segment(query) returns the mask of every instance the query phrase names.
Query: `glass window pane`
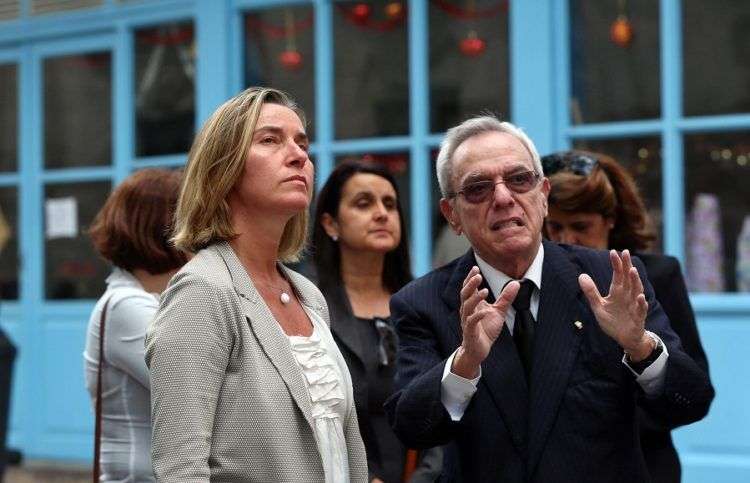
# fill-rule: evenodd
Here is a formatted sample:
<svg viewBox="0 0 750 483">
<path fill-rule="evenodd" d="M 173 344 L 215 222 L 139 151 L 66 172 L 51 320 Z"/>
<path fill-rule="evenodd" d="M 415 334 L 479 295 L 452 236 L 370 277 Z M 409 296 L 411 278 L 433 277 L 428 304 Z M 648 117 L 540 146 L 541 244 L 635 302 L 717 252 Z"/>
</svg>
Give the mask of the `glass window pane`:
<svg viewBox="0 0 750 483">
<path fill-rule="evenodd" d="M 48 58 L 43 63 L 44 89 L 44 165 L 48 168 L 107 165 L 111 162 L 112 148 L 111 123 L 112 112 L 111 103 L 112 92 L 111 71 L 111 54 L 107 52 L 90 53 Z"/>
<path fill-rule="evenodd" d="M 571 123 L 575 124 L 653 118 L 660 117 L 660 77 L 659 2 L 651 0 L 609 1 L 570 0 L 571 83 L 572 93 L 570 104 Z"/>
<path fill-rule="evenodd" d="M 750 52 L 750 3 L 746 0 L 713 0 L 708 9 L 704 0 L 684 0 L 682 13 L 683 45 L 684 112 L 687 116 L 743 112 L 750 112 L 750 63 L 748 59 Z"/>
<path fill-rule="evenodd" d="M 16 64 L 5 64 L 0 66 L 0 126 L 2 126 L 2 130 L 0 130 L 0 171 L 13 171 L 17 169 L 17 143 L 18 133 L 17 129 L 18 107 L 17 68 Z"/>
<path fill-rule="evenodd" d="M 337 138 L 353 138 L 408 134 L 409 127 L 408 44 L 404 2 L 393 2 L 378 0 L 367 2 L 340 1 L 335 3 L 334 13 L 335 65 L 335 132 Z M 389 8 L 396 3 L 402 5 L 400 13 Z"/>
<path fill-rule="evenodd" d="M 192 22 L 166 24 L 151 28 L 135 30 L 135 86 L 136 108 L 136 156 L 140 157 L 184 153 L 189 151 L 195 128 L 195 58 L 196 48 Z"/>
<path fill-rule="evenodd" d="M 491 110 L 504 119 L 509 119 L 509 85 L 508 2 L 503 0 L 478 0 L 465 2 L 442 0 L 435 0 L 430 3 L 429 17 L 430 27 L 430 127 L 432 132 L 442 132 L 456 125 L 465 119 L 486 110 Z"/>
<path fill-rule="evenodd" d="M 575 148 L 609 155 L 626 168 L 634 178 L 644 202 L 657 238 L 653 243 L 650 251 L 661 252 L 663 241 L 662 186 L 662 165 L 661 142 L 659 137 L 642 137 L 638 138 L 583 140 L 577 140 L 573 143 Z"/>
<path fill-rule="evenodd" d="M 308 136 L 313 137 L 315 113 L 314 108 L 315 66 L 313 29 L 314 25 L 313 10 L 312 6 L 296 6 L 249 12 L 245 15 L 245 50 L 244 79 L 245 87 L 256 86 L 264 86 L 278 88 L 290 94 L 305 111 L 308 123 Z"/>
<path fill-rule="evenodd" d="M 722 134 L 697 134 L 686 136 L 684 144 L 686 184 L 686 253 L 688 282 L 689 289 L 699 292 L 750 291 L 750 195 L 745 185 L 750 176 L 750 131 Z"/>
<path fill-rule="evenodd" d="M 18 241 L 19 235 L 18 230 L 17 203 L 18 189 L 14 187 L 0 187 L 0 299 L 5 300 L 18 299 L 18 284 L 19 264 Z"/>
<path fill-rule="evenodd" d="M 107 263 L 94 251 L 87 232 L 88 228 L 109 194 L 111 186 L 109 182 L 99 181 L 48 185 L 45 188 L 45 291 L 47 299 L 66 299 L 97 298 L 102 294 L 105 287 L 104 281 L 110 270 Z M 55 218 L 49 218 L 51 213 Z"/>
</svg>

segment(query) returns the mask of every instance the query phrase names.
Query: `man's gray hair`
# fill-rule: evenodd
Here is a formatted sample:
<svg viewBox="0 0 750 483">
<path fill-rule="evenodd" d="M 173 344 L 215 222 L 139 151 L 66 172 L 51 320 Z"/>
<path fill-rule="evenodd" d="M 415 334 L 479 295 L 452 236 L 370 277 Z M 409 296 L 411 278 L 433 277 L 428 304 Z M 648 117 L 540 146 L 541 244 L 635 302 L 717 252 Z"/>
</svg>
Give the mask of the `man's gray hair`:
<svg viewBox="0 0 750 483">
<path fill-rule="evenodd" d="M 492 115 L 484 115 L 477 117 L 471 118 L 448 130 L 441 144 L 436 163 L 436 170 L 442 196 L 447 198 L 449 194 L 453 191 L 452 182 L 453 166 L 454 162 L 453 157 L 456 150 L 463 142 L 472 137 L 483 133 L 496 131 L 514 136 L 521 142 L 531 155 L 535 171 L 543 177 L 543 170 L 538 152 L 533 142 L 520 128 L 509 122 L 503 122 Z"/>
</svg>

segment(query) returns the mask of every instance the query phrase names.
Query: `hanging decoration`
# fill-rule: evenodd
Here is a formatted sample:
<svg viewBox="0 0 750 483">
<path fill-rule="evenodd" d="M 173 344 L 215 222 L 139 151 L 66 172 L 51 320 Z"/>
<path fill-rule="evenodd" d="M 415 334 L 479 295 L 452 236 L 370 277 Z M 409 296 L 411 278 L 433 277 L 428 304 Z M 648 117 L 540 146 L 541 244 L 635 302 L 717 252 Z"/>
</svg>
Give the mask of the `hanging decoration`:
<svg viewBox="0 0 750 483">
<path fill-rule="evenodd" d="M 394 20 L 399 20 L 403 18 L 405 14 L 405 9 L 403 3 L 396 1 L 387 3 L 384 9 L 387 18 Z"/>
<path fill-rule="evenodd" d="M 632 25 L 626 13 L 626 0 L 618 0 L 618 14 L 616 20 L 610 25 L 610 38 L 613 43 L 619 47 L 624 48 L 629 47 L 632 42 L 634 34 Z"/>
<path fill-rule="evenodd" d="M 290 8 L 284 9 L 284 26 L 275 25 L 262 21 L 259 15 L 247 15 L 245 21 L 246 32 L 259 32 L 271 39 L 284 39 L 285 43 L 284 50 L 279 54 L 277 59 L 280 65 L 285 69 L 291 71 L 299 70 L 303 65 L 304 60 L 302 54 L 298 49 L 296 40 L 298 34 L 311 28 L 313 24 L 313 18 L 312 13 L 302 20 L 295 20 L 294 11 Z"/>
<path fill-rule="evenodd" d="M 289 7 L 284 10 L 285 25 L 286 35 L 285 34 L 286 48 L 279 56 L 279 63 L 286 69 L 292 71 L 300 69 L 303 63 L 303 59 L 301 54 L 297 49 L 294 17 L 294 13 Z"/>
<path fill-rule="evenodd" d="M 369 4 L 365 3 L 357 3 L 352 7 L 350 12 L 352 20 L 359 25 L 365 25 L 371 17 L 372 10 Z"/>
<path fill-rule="evenodd" d="M 357 3 L 352 6 L 338 3 L 336 4 L 344 19 L 349 22 L 361 28 L 383 32 L 392 31 L 403 25 L 406 15 L 406 5 L 402 2 L 395 1 L 387 3 L 383 9 L 384 19 L 382 15 L 375 16 L 372 8 L 369 3 L 361 2 Z"/>
<path fill-rule="evenodd" d="M 445 0 L 432 0 L 433 4 L 450 16 L 461 21 L 465 21 L 490 18 L 501 12 L 507 12 L 508 4 L 507 0 L 501 0 L 489 6 L 478 8 L 475 0 L 466 0 L 463 7 L 456 5 Z M 468 31 L 466 36 L 458 42 L 458 47 L 461 54 L 467 57 L 479 57 L 486 49 L 486 42 L 480 37 L 474 28 Z"/>
<path fill-rule="evenodd" d="M 482 54 L 486 47 L 485 41 L 478 37 L 476 31 L 470 30 L 465 38 L 460 41 L 459 47 L 462 54 L 467 57 L 476 57 Z"/>
</svg>

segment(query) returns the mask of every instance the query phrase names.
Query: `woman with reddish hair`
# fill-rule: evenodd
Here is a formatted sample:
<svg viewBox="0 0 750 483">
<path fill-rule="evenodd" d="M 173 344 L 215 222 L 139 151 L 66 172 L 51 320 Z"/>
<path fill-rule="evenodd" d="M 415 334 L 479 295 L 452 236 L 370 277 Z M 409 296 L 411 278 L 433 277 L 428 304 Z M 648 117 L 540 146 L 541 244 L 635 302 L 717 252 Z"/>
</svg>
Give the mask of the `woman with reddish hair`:
<svg viewBox="0 0 750 483">
<path fill-rule="evenodd" d="M 542 158 L 544 173 L 550 181 L 549 210 L 545 223 L 546 236 L 554 241 L 600 249 L 630 250 L 643 261 L 657 300 L 661 304 L 685 350 L 708 375 L 708 363 L 700 341 L 699 335 L 678 260 L 674 257 L 647 252 L 655 238 L 646 209 L 633 178 L 617 161 L 607 155 L 580 151 L 553 153 Z M 669 432 L 674 428 L 662 426 L 642 410 L 639 419 L 642 452 L 652 480 L 657 483 L 679 482 L 681 471 L 680 462 Z"/>
<path fill-rule="evenodd" d="M 112 274 L 106 279 L 107 289 L 96 304 L 89 320 L 84 358 L 86 383 L 94 408 L 96 407 L 99 370 L 101 366 L 101 435 L 100 482 L 154 482 L 150 453 L 151 438 L 149 373 L 144 359 L 144 344 L 146 329 L 158 309 L 159 296 L 172 276 L 187 260 L 185 253 L 174 248 L 168 240 L 170 226 L 178 196 L 181 177 L 180 172 L 161 169 L 144 169 L 133 174 L 115 189 L 97 215 L 89 231 L 94 246 L 98 253 L 113 265 Z M 103 353 L 100 353 L 100 334 L 102 320 L 104 324 Z"/>
</svg>

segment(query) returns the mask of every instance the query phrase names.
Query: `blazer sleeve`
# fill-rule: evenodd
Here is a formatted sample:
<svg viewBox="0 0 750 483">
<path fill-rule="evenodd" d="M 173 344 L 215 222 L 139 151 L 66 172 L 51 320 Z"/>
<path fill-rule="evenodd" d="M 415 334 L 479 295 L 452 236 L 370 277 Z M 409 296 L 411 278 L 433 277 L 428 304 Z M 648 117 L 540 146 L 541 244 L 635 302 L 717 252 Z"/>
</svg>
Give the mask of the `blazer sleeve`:
<svg viewBox="0 0 750 483">
<path fill-rule="evenodd" d="M 653 287 L 646 276 L 646 270 L 639 258 L 633 258 L 634 263 L 640 273 L 649 308 L 646 320 L 646 329 L 658 334 L 667 347 L 669 354 L 667 362 L 663 393 L 655 397 L 640 396 L 640 405 L 653 419 L 654 424 L 670 429 L 702 419 L 707 413 L 715 393 L 707 374 L 684 350 L 678 337 L 673 330 L 661 304 L 655 298 Z"/>
<path fill-rule="evenodd" d="M 156 317 L 148 332 L 146 342 L 146 362 L 150 370 L 152 385 L 152 461 L 157 481 L 167 483 L 208 483 L 210 479 L 209 458 L 216 405 L 236 335 L 232 328 L 238 312 L 227 288 L 216 286 L 198 275 L 180 272 L 173 279 L 164 294 Z"/>
<path fill-rule="evenodd" d="M 447 359 L 440 355 L 437 338 L 427 317 L 416 312 L 412 293 L 403 290 L 392 296 L 390 305 L 391 315 L 398 335 L 397 368 L 394 394 L 386 401 L 385 406 L 392 427 L 397 435 L 406 446 L 417 449 L 429 448 L 447 443 L 453 439 L 457 423 L 453 422 L 441 401 L 441 383 L 443 370 Z"/>
<path fill-rule="evenodd" d="M 679 336 L 682 348 L 686 354 L 692 358 L 710 380 L 707 359 L 701 343 L 693 310 L 691 306 L 685 282 L 678 261 L 672 257 L 659 257 L 662 262 L 652 269 L 647 263 L 649 278 L 653 285 L 656 297 L 668 318 L 672 329 Z M 640 423 L 643 428 L 655 431 L 668 430 L 672 428 L 660 424 L 657 418 L 652 417 L 648 412 L 642 411 L 640 419 Z"/>
</svg>

